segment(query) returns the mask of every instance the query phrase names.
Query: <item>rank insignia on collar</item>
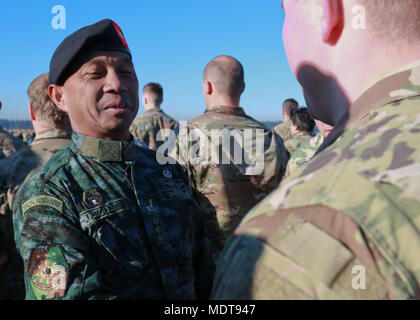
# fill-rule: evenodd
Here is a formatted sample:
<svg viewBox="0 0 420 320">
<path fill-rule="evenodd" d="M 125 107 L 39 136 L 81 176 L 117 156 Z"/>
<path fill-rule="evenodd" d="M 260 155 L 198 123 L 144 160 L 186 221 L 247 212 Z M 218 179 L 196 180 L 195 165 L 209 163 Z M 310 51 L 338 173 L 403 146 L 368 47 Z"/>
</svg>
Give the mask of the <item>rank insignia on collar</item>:
<svg viewBox="0 0 420 320">
<path fill-rule="evenodd" d="M 163 173 L 163 176 L 170 179 L 173 176 L 171 171 L 168 169 L 164 169 L 162 173 Z"/>
<path fill-rule="evenodd" d="M 83 201 L 89 208 L 97 206 L 103 203 L 103 199 L 100 193 L 96 188 L 92 188 L 83 192 Z"/>
</svg>

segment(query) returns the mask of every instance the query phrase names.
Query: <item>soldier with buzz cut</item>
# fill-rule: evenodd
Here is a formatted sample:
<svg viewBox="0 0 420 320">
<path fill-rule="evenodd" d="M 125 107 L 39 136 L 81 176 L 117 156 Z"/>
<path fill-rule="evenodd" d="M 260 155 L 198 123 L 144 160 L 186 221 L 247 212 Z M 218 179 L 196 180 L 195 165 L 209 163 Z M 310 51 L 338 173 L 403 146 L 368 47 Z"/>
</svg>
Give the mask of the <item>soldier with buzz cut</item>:
<svg viewBox="0 0 420 320">
<path fill-rule="evenodd" d="M 178 122 L 162 111 L 161 107 L 160 107 L 163 101 L 163 91 L 162 86 L 158 83 L 147 83 L 143 89 L 142 102 L 146 112 L 134 120 L 130 128 L 131 134 L 137 139 L 145 143 L 151 149 L 156 150 L 164 143 L 164 139 L 159 139 L 158 134 L 161 129 L 167 129 L 172 130 L 178 128 Z"/>
<path fill-rule="evenodd" d="M 12 206 L 15 195 L 20 185 L 43 165 L 59 150 L 71 142 L 71 129 L 69 120 L 67 114 L 61 110 L 57 108 L 48 96 L 48 73 L 44 73 L 34 79 L 31 83 L 27 91 L 29 98 L 29 110 L 33 126 L 36 136 L 34 141 L 29 145 L 13 154 L 7 158 L 0 161 L 0 222 L 5 240 L 7 250 L 5 262 L 0 268 L 3 272 L 0 276 L 5 282 L 0 291 L 3 292 L 3 299 L 23 299 L 25 296 L 25 292 L 23 280 L 23 267 L 20 259 L 16 251 L 13 237 L 12 214 Z"/>
<path fill-rule="evenodd" d="M 312 116 L 334 127 L 313 158 L 290 175 L 267 197 L 249 212 L 226 245 L 218 263 L 212 297 L 216 299 L 420 299 L 420 18 L 420 2 L 416 0 L 385 1 L 379 0 L 283 0 L 285 17 L 283 36 L 285 47 L 291 68 L 303 88 L 308 107 Z M 360 30 L 352 25 L 352 9 L 360 4 L 365 7 L 367 19 L 365 30 Z"/>
<path fill-rule="evenodd" d="M 27 144 L 24 142 L 19 138 L 14 136 L 6 131 L 0 126 L 0 159 L 6 158 L 7 157 L 17 151 L 25 147 Z M 2 107 L 2 103 L 0 100 L 0 110 Z"/>
<path fill-rule="evenodd" d="M 289 138 L 285 143 L 285 147 L 291 156 L 292 156 L 296 149 L 298 149 L 300 145 L 311 139 L 313 136 L 313 130 L 315 126 L 315 122 L 314 121 L 309 114 L 307 108 L 300 108 L 292 111 L 290 118 L 290 130 L 291 134 Z"/>
<path fill-rule="evenodd" d="M 289 157 L 280 138 L 262 124 L 246 114 L 244 110 L 240 105 L 240 98 L 245 88 L 244 71 L 241 63 L 231 56 L 221 55 L 211 60 L 204 69 L 203 76 L 203 92 L 207 109 L 204 114 L 188 121 L 185 133 L 181 125 L 178 139 L 180 163 L 184 166 L 189 175 L 195 195 L 205 214 L 205 221 L 207 233 L 211 246 L 213 257 L 217 258 L 226 240 L 232 233 L 246 213 L 279 184 L 284 174 L 287 162 Z M 184 143 L 183 136 L 188 137 Z"/>
<path fill-rule="evenodd" d="M 299 106 L 298 107 L 298 102 L 294 99 L 292 98 L 288 98 L 290 99 L 286 99 L 283 103 L 282 110 L 283 122 L 275 126 L 273 129 L 276 134 L 280 136 L 284 144 L 291 136 L 291 130 L 290 128 L 291 124 L 290 117 L 293 111 L 297 110 Z"/>
<path fill-rule="evenodd" d="M 214 270 L 214 263 L 211 257 L 204 231 L 201 212 L 192 196 L 191 188 L 182 167 L 176 164 L 160 165 L 156 159 L 156 153 L 130 136 L 129 127 L 138 110 L 138 79 L 133 65 L 131 53 L 120 27 L 113 20 L 105 19 L 78 30 L 63 40 L 54 53 L 50 62 L 48 94 L 56 106 L 68 114 L 72 129 L 71 143 L 59 151 L 41 168 L 22 184 L 13 201 L 13 218 L 15 242 L 22 259 L 26 293 L 26 299 L 207 299 L 210 293 Z"/>
</svg>

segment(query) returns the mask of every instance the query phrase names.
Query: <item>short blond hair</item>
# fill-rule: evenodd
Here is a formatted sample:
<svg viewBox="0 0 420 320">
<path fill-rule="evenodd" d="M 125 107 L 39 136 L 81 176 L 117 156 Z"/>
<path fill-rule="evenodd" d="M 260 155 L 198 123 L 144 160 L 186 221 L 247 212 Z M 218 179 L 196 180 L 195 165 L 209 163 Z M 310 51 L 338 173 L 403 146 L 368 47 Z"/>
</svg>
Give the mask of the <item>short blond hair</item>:
<svg viewBox="0 0 420 320">
<path fill-rule="evenodd" d="M 366 10 L 366 18 L 368 27 L 370 26 L 374 35 L 379 38 L 395 42 L 403 42 L 410 43 L 420 41 L 420 0 L 358 0 L 359 4 L 363 6 Z"/>
<path fill-rule="evenodd" d="M 28 96 L 34 112 L 36 118 L 52 126 L 57 127 L 63 127 L 69 124 L 69 120 L 67 114 L 56 106 L 50 98 L 48 94 L 48 73 L 43 73 L 32 81 L 27 91 Z"/>
</svg>

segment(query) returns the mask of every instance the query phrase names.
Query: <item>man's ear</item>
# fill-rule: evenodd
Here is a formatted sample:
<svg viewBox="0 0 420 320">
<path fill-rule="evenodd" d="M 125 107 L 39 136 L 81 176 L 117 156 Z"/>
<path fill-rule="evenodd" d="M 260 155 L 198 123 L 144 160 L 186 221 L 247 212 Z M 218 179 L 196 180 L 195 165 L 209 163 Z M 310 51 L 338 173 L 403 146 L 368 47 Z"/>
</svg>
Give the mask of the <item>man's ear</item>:
<svg viewBox="0 0 420 320">
<path fill-rule="evenodd" d="M 35 113 L 34 115 L 33 107 L 31 102 L 28 102 L 28 106 L 31 120 L 34 121 L 36 120 Z"/>
<path fill-rule="evenodd" d="M 48 93 L 50 98 L 59 109 L 67 113 L 68 113 L 67 107 L 64 100 L 63 89 L 63 87 L 55 84 L 52 84 L 48 86 Z"/>
<path fill-rule="evenodd" d="M 342 0 L 321 0 L 322 10 L 323 14 L 322 25 L 322 40 L 326 43 L 331 45 L 335 45 L 339 39 L 341 35 L 344 28 L 344 14 Z"/>
<path fill-rule="evenodd" d="M 147 97 L 143 95 L 142 98 L 142 102 L 143 106 L 147 105 L 148 103 L 148 101 Z"/>
<path fill-rule="evenodd" d="M 211 95 L 213 92 L 213 87 L 211 82 L 207 80 L 204 80 L 203 83 L 203 91 L 204 95 Z"/>
</svg>

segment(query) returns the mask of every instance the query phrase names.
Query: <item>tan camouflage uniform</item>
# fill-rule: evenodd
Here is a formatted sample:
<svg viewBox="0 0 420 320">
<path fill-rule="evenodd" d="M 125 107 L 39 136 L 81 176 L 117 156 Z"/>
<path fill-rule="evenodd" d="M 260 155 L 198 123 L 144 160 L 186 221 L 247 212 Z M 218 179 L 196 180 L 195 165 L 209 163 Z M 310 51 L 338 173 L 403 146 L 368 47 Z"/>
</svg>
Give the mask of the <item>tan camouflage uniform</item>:
<svg viewBox="0 0 420 320">
<path fill-rule="evenodd" d="M 27 144 L 20 139 L 14 136 L 6 131 L 1 127 L 0 128 L 0 159 L 7 157 L 18 150 L 21 149 L 27 145 Z"/>
<path fill-rule="evenodd" d="M 130 128 L 130 133 L 137 139 L 143 142 L 150 148 L 156 151 L 158 147 L 164 143 L 164 141 L 157 141 L 157 133 L 162 129 L 176 129 L 178 126 L 178 122 L 163 112 L 163 110 L 158 108 L 154 108 L 145 112 L 145 113 L 135 119 L 132 124 Z"/>
<path fill-rule="evenodd" d="M 291 156 L 293 155 L 295 151 L 299 148 L 299 146 L 309 140 L 313 137 L 311 134 L 305 132 L 299 131 L 292 135 L 291 135 L 289 139 L 284 143 L 285 147 Z"/>
<path fill-rule="evenodd" d="M 380 299 L 384 298 L 401 299 L 420 298 L 420 110 L 420 60 L 416 67 L 396 73 L 377 83 L 363 94 L 350 108 L 350 113 L 328 136 L 317 154 L 305 165 L 300 168 L 248 214 L 226 246 L 220 258 L 215 280 L 213 297 L 217 299 Z M 366 286 L 363 290 L 363 274 Z"/>
<path fill-rule="evenodd" d="M 275 126 L 273 129 L 276 134 L 280 136 L 284 143 L 292 136 L 290 128 L 291 126 L 291 122 L 290 120 L 286 120 L 281 123 Z"/>
<path fill-rule="evenodd" d="M 20 150 L 6 159 L 0 161 L 0 227 L 1 231 L 0 242 L 0 249 L 3 245 L 4 264 L 0 265 L 0 299 L 22 299 L 26 296 L 23 282 L 23 272 L 20 258 L 17 254 L 13 238 L 13 229 L 11 216 L 13 200 L 18 189 L 25 179 L 29 178 L 33 174 L 42 166 L 59 150 L 71 142 L 71 131 L 56 129 L 40 133 L 30 145 Z"/>
<path fill-rule="evenodd" d="M 286 174 L 285 176 L 289 176 L 297 167 L 304 164 L 310 160 L 314 155 L 318 149 L 322 144 L 324 140 L 323 136 L 319 131 L 315 136 L 301 144 L 295 151 L 292 155 L 287 165 Z"/>
<path fill-rule="evenodd" d="M 210 108 L 202 115 L 188 122 L 188 134 L 197 129 L 207 137 L 210 149 L 211 129 L 225 129 L 229 130 L 238 129 L 243 132 L 243 129 L 253 129 L 252 141 L 252 157 L 255 153 L 256 147 L 256 138 L 255 129 L 259 129 L 263 134 L 264 154 L 264 170 L 256 175 L 252 173 L 251 166 L 242 161 L 240 165 L 230 162 L 223 164 L 220 158 L 212 163 L 205 163 L 200 160 L 209 159 L 204 157 L 196 162 L 191 162 L 186 155 L 188 150 L 192 149 L 191 144 L 185 143 L 186 148 L 181 150 L 181 154 L 186 164 L 181 164 L 186 168 L 197 199 L 204 212 L 208 238 L 211 244 L 213 257 L 217 258 L 228 236 L 230 236 L 241 220 L 248 211 L 278 185 L 284 174 L 287 162 L 289 157 L 279 137 L 268 130 L 262 124 L 245 114 L 244 110 L 239 107 L 215 106 Z M 227 157 L 234 160 L 233 142 L 232 141 L 230 152 Z M 217 147 L 221 156 L 222 144 L 220 140 Z M 245 148 L 245 152 L 251 152 Z M 207 155 L 211 156 L 211 150 Z"/>
</svg>

